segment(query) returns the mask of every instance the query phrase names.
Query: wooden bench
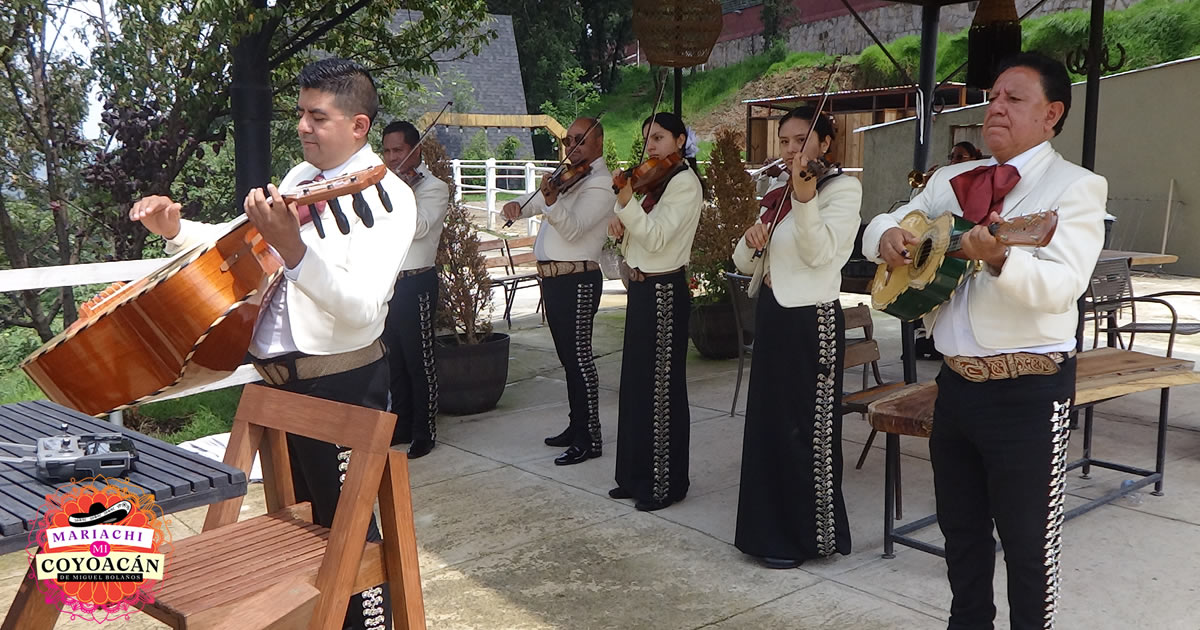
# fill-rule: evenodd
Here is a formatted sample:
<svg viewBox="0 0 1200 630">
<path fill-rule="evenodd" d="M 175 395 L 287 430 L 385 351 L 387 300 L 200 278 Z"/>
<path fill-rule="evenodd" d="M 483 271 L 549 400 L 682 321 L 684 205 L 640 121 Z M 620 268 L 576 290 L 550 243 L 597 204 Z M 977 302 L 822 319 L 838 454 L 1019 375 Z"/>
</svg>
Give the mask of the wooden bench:
<svg viewBox="0 0 1200 630">
<path fill-rule="evenodd" d="M 1081 468 L 1085 478 L 1093 466 L 1140 476 L 1139 480 L 1072 509 L 1065 514 L 1065 519 L 1073 518 L 1150 484 L 1155 484 L 1154 495 L 1161 497 L 1165 471 L 1165 456 L 1170 386 L 1200 383 L 1200 373 L 1195 372 L 1192 361 L 1115 348 L 1103 347 L 1078 354 L 1074 410 L 1085 409 L 1082 458 L 1068 464 L 1067 471 Z M 932 432 L 934 403 L 937 395 L 936 382 L 924 382 L 907 386 L 869 404 L 868 419 L 873 428 L 886 434 L 884 546 L 884 558 L 894 558 L 894 543 L 900 544 L 944 557 L 944 549 L 908 536 L 914 532 L 937 522 L 936 514 L 896 527 L 892 517 L 894 501 L 894 479 L 899 466 L 899 437 L 903 435 L 928 438 Z M 1093 410 L 1096 404 L 1122 396 L 1156 389 L 1161 390 L 1157 431 L 1156 469 L 1148 470 L 1092 457 Z"/>
</svg>

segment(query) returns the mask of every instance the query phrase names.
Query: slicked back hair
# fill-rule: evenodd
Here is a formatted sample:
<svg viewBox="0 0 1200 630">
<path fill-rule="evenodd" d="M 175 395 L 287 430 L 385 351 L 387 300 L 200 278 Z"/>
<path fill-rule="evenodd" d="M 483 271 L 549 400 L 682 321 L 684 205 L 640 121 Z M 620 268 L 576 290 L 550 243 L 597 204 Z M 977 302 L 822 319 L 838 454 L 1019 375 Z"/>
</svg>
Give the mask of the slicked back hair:
<svg viewBox="0 0 1200 630">
<path fill-rule="evenodd" d="M 314 89 L 333 94 L 337 106 L 350 116 L 365 114 L 373 124 L 379 109 L 379 97 L 373 80 L 365 68 L 356 62 L 340 58 L 326 58 L 308 64 L 299 72 L 298 81 L 301 88 Z"/>
</svg>

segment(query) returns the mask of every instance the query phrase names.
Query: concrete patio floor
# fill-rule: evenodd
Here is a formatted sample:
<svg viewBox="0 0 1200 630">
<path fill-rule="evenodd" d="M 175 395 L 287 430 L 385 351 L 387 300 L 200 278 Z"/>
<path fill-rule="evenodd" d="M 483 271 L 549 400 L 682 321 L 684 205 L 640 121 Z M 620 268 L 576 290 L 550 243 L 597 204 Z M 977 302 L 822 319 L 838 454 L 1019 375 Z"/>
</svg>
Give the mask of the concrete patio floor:
<svg viewBox="0 0 1200 630">
<path fill-rule="evenodd" d="M 895 559 L 882 559 L 883 440 L 878 438 L 861 471 L 853 468 L 870 430 L 857 414 L 844 417 L 844 489 L 853 537 L 853 554 L 807 563 L 795 570 L 775 571 L 762 568 L 733 548 L 745 403 L 745 381 L 735 416 L 728 415 L 738 361 L 712 361 L 689 355 L 688 385 L 691 408 L 691 489 L 685 501 L 658 512 L 644 514 L 606 496 L 613 480 L 624 295 L 619 282 L 607 282 L 594 342 L 601 381 L 600 411 L 606 445 L 604 456 L 577 466 L 555 467 L 552 460 L 561 450 L 543 446 L 541 439 L 566 427 L 565 386 L 548 330 L 532 312 L 537 292 L 522 291 L 515 312 L 509 385 L 496 410 L 475 416 L 439 418 L 439 443 L 431 455 L 411 463 L 414 505 L 427 619 L 432 629 L 944 629 L 951 599 L 941 558 L 899 546 Z M 1200 620 L 1200 388 L 1181 387 L 1172 392 L 1165 497 L 1140 492 L 1140 503 L 1124 498 L 1065 524 L 1059 628 L 1197 630 Z M 1095 450 L 1098 456 L 1152 469 L 1158 397 L 1153 391 L 1098 405 Z M 904 521 L 933 512 L 931 469 L 925 440 L 902 439 Z M 1069 474 L 1067 509 L 1116 487 L 1128 475 L 1095 469 L 1090 480 Z M 900 380 L 898 321 L 875 312 L 876 337 L 881 340 L 885 380 Z M 0 557 L 0 601 L 10 602 L 26 563 L 24 551 Z M 1200 288 L 1200 280 L 1138 276 L 1136 292 Z M 170 516 L 176 539 L 197 532 L 203 520 L 203 508 Z M 1008 628 L 1003 561 L 997 562 L 998 628 Z M 261 486 L 253 485 L 242 513 L 248 517 L 264 512 Z M 108 628 L 164 628 L 144 615 Z M 1200 342 L 1180 340 L 1175 354 L 1200 359 Z M 1181 313 L 1193 320 L 1200 314 L 1200 300 L 1178 300 Z M 940 364 L 923 360 L 918 366 L 922 379 L 932 378 Z M 940 542 L 937 527 L 924 530 L 918 537 Z M 845 306 L 869 300 L 867 296 L 843 295 Z M 63 618 L 58 628 L 95 627 Z M 1072 459 L 1080 454 L 1079 440 L 1071 440 Z"/>
</svg>

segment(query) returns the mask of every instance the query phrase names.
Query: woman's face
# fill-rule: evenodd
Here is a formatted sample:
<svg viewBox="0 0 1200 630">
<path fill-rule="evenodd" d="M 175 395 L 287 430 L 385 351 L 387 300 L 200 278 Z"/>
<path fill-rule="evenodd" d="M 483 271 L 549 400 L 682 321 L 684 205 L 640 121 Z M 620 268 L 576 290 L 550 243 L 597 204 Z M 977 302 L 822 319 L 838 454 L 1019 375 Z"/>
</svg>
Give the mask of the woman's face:
<svg viewBox="0 0 1200 630">
<path fill-rule="evenodd" d="M 956 164 L 974 159 L 967 150 L 965 147 L 955 145 L 949 154 L 950 164 Z"/>
<path fill-rule="evenodd" d="M 648 158 L 663 158 L 671 153 L 680 151 L 685 144 L 686 136 L 676 137 L 669 131 L 660 126 L 657 122 L 653 122 L 649 127 L 648 135 L 645 147 Z"/>
<path fill-rule="evenodd" d="M 829 138 L 819 141 L 815 131 L 805 147 L 805 138 L 809 132 L 810 121 L 799 118 L 791 118 L 783 123 L 779 129 L 780 148 L 782 156 L 790 163 L 803 146 L 805 158 L 809 160 L 820 158 L 828 152 L 830 144 Z"/>
</svg>

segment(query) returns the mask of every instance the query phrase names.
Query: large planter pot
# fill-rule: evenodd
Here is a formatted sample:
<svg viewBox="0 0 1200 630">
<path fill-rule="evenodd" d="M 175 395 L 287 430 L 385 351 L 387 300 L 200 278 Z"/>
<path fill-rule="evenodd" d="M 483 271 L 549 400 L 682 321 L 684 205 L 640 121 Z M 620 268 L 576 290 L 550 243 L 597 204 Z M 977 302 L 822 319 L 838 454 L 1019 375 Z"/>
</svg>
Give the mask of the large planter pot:
<svg viewBox="0 0 1200 630">
<path fill-rule="evenodd" d="M 732 302 L 693 306 L 689 317 L 689 336 L 701 356 L 713 359 L 729 359 L 738 357 L 738 334 Z"/>
<path fill-rule="evenodd" d="M 605 280 L 615 280 L 621 278 L 621 273 L 620 264 L 622 259 L 619 253 L 611 249 L 601 249 L 601 251 L 598 262 L 601 268 Z"/>
<path fill-rule="evenodd" d="M 478 344 L 460 344 L 456 335 L 439 336 L 435 348 L 437 367 L 439 396 L 438 403 L 440 412 L 455 415 L 466 415 L 480 413 L 493 409 L 503 394 L 508 374 L 510 339 L 507 334 L 493 333 Z"/>
</svg>

